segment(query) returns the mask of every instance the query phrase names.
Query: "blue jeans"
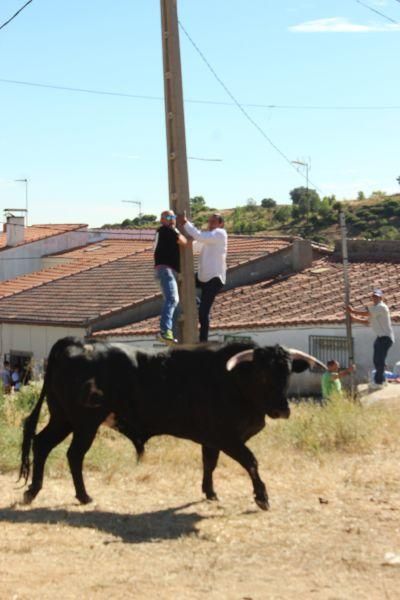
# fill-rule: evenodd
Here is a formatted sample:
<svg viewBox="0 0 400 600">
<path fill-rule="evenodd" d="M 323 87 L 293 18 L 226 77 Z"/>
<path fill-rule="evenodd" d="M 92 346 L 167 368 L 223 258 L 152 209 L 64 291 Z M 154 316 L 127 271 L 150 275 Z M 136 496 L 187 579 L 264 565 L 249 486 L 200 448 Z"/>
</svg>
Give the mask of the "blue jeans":
<svg viewBox="0 0 400 600">
<path fill-rule="evenodd" d="M 375 383 L 380 384 L 384 382 L 385 378 L 384 374 L 386 357 L 389 350 L 393 343 L 390 337 L 386 336 L 380 336 L 382 337 L 377 337 L 374 343 L 374 349 L 373 360 L 376 371 L 375 374 Z"/>
<path fill-rule="evenodd" d="M 172 268 L 162 265 L 155 268 L 155 276 L 159 283 L 162 294 L 163 294 L 164 300 L 160 318 L 160 331 L 164 333 L 165 331 L 173 329 L 173 320 L 175 311 L 179 303 L 179 298 L 178 287 L 176 277 L 176 272 Z"/>
</svg>

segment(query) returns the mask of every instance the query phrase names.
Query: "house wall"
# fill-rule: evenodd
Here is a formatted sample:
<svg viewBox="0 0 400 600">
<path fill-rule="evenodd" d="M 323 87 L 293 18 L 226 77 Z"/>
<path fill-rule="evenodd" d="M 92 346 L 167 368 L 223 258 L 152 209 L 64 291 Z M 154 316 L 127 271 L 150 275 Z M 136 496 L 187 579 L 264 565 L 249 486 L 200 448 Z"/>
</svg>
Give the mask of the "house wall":
<svg viewBox="0 0 400 600">
<path fill-rule="evenodd" d="M 309 352 L 309 336 L 346 336 L 345 326 L 337 326 L 299 327 L 290 327 L 283 329 L 267 329 L 255 331 L 244 330 L 240 331 L 230 331 L 229 334 L 236 335 L 250 336 L 258 345 L 272 345 L 277 343 L 286 346 Z M 353 325 L 352 331 L 354 342 L 354 356 L 356 367 L 356 383 L 368 381 L 373 367 L 372 356 L 375 337 L 370 327 L 359 325 Z M 307 371 L 301 374 L 294 374 L 291 378 L 291 391 L 299 395 L 311 393 L 318 393 L 320 388 L 320 375 Z M 400 358 L 400 325 L 393 325 L 396 341 L 388 353 L 387 362 L 390 369 Z M 220 331 L 219 334 L 221 338 L 229 332 Z"/>
<path fill-rule="evenodd" d="M 87 244 L 89 233 L 85 228 L 81 230 L 68 232 L 59 234 L 40 240 L 13 247 L 3 249 L 0 253 L 0 281 L 11 279 L 24 274 L 40 270 L 43 268 L 42 257 L 46 255 L 51 254 L 78 247 Z"/>
<path fill-rule="evenodd" d="M 231 268 L 227 273 L 227 279 L 225 289 L 230 289 L 238 286 L 250 284 L 281 274 L 300 271 L 308 267 L 312 264 L 313 254 L 311 243 L 306 240 L 294 240 L 290 246 L 279 251 L 266 255 L 247 263 Z"/>
<path fill-rule="evenodd" d="M 66 336 L 76 336 L 82 338 L 85 336 L 85 330 L 81 328 L 66 327 L 42 326 L 26 324 L 18 324 L 2 323 L 0 326 L 0 349 L 1 359 L 4 360 L 4 355 L 14 351 L 32 353 L 34 362 L 39 368 L 39 372 L 44 359 L 48 356 L 50 350 L 53 344 L 59 339 Z"/>
</svg>

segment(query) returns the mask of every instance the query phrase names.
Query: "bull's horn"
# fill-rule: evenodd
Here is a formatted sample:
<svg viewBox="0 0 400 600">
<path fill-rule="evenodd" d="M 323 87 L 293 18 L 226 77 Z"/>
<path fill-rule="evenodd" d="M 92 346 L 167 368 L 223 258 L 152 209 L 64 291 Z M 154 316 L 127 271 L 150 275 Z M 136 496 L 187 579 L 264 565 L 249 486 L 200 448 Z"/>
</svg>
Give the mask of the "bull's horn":
<svg viewBox="0 0 400 600">
<path fill-rule="evenodd" d="M 227 361 L 226 365 L 226 369 L 229 371 L 233 370 L 239 363 L 244 362 L 251 362 L 253 361 L 254 353 L 254 349 L 250 349 L 238 353 L 233 356 Z"/>
<path fill-rule="evenodd" d="M 290 348 L 289 347 L 288 351 L 292 360 L 304 360 L 308 362 L 311 368 L 315 366 L 319 366 L 325 370 L 327 370 L 327 366 L 316 358 L 302 351 L 296 349 Z"/>
</svg>

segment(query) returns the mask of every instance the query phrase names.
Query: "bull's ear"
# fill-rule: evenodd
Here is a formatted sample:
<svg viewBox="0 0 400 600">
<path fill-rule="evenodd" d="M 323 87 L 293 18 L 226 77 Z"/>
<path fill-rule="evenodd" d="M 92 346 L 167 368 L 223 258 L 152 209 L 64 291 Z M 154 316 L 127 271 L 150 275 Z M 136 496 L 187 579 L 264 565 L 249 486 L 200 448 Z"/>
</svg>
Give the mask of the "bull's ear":
<svg viewBox="0 0 400 600">
<path fill-rule="evenodd" d="M 236 366 L 242 362 L 252 362 L 254 357 L 254 351 L 255 350 L 251 349 L 250 350 L 246 350 L 236 354 L 229 359 L 226 364 L 226 369 L 229 371 L 233 370 Z"/>
<path fill-rule="evenodd" d="M 308 361 L 301 359 L 294 359 L 292 362 L 292 372 L 299 373 L 300 373 L 310 368 L 310 365 Z"/>
</svg>

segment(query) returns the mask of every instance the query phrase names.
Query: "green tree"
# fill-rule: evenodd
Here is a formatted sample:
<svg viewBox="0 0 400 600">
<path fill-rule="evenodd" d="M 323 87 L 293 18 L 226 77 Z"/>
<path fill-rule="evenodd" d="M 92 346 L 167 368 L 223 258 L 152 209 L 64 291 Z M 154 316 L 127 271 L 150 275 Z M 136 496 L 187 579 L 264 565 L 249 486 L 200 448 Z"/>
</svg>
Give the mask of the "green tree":
<svg viewBox="0 0 400 600">
<path fill-rule="evenodd" d="M 288 222 L 292 215 L 292 207 L 289 205 L 283 205 L 276 209 L 273 216 L 274 220 L 278 221 L 279 223 L 283 223 Z"/>
<path fill-rule="evenodd" d="M 320 198 L 318 194 L 315 190 L 305 188 L 304 186 L 300 186 L 302 187 L 295 188 L 290 192 L 290 196 L 292 200 L 293 205 L 296 209 L 293 214 L 297 213 L 297 216 L 303 216 L 307 215 L 311 212 L 315 212 L 318 210 L 320 203 Z"/>
<path fill-rule="evenodd" d="M 246 210 L 254 211 L 257 207 L 257 201 L 252 198 L 248 198 L 246 202 Z"/>
<path fill-rule="evenodd" d="M 198 214 L 200 212 L 210 210 L 208 206 L 206 204 L 205 200 L 203 196 L 196 196 L 192 198 L 190 198 L 190 202 L 191 214 L 194 215 Z"/>
<path fill-rule="evenodd" d="M 380 190 L 376 190 L 371 193 L 370 198 L 372 200 L 378 201 L 384 199 L 386 196 L 386 192 Z"/>
<path fill-rule="evenodd" d="M 366 199 L 365 195 L 363 191 L 359 191 L 357 195 L 357 200 L 364 200 Z"/>
<path fill-rule="evenodd" d="M 276 202 L 274 199 L 270 198 L 265 198 L 261 200 L 261 206 L 268 209 L 275 208 L 277 203 Z"/>
</svg>

